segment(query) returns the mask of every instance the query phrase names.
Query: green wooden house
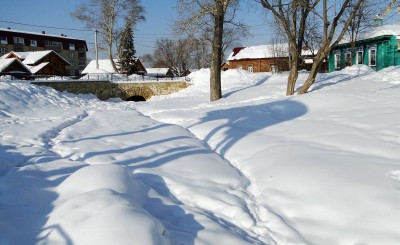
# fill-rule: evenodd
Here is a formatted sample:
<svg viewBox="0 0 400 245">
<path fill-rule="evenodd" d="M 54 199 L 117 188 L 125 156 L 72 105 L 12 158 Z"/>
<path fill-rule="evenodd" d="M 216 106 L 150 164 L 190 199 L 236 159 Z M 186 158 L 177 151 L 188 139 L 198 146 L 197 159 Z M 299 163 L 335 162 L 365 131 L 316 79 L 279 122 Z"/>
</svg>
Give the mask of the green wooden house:
<svg viewBox="0 0 400 245">
<path fill-rule="evenodd" d="M 363 33 L 359 35 L 355 44 L 355 50 L 352 56 L 351 51 L 351 43 L 344 40 L 335 48 L 329 53 L 329 70 L 330 72 L 343 69 L 345 67 L 357 64 L 363 64 L 369 66 L 377 71 L 390 66 L 396 66 L 400 65 L 400 25 L 385 25 L 372 28 L 369 32 Z"/>
</svg>

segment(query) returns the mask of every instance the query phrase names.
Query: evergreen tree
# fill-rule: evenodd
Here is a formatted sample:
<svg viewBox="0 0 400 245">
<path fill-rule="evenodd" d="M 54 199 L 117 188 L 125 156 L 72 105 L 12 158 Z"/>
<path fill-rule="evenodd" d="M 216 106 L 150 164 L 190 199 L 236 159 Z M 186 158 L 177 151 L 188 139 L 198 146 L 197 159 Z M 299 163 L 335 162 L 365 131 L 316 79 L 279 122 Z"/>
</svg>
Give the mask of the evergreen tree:
<svg viewBox="0 0 400 245">
<path fill-rule="evenodd" d="M 121 35 L 121 39 L 118 52 L 119 58 L 120 73 L 124 74 L 129 75 L 136 73 L 137 73 L 137 62 L 136 51 L 134 47 L 134 43 L 132 27 L 128 24 L 125 28 Z"/>
</svg>

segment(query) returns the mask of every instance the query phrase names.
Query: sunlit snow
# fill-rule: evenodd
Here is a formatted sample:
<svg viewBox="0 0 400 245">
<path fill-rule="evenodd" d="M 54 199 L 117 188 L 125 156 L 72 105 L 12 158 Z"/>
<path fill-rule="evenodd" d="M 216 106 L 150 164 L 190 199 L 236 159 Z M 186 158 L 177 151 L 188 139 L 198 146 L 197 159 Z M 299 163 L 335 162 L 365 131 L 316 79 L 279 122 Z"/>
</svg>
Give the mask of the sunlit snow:
<svg viewBox="0 0 400 245">
<path fill-rule="evenodd" d="M 18 81 L 2 80 L 0 86 L 0 244 L 301 244 L 345 245 L 350 244 L 398 244 L 400 240 L 400 68 L 392 67 L 376 72 L 365 66 L 353 66 L 342 71 L 320 75 L 309 93 L 301 96 L 285 96 L 287 74 L 251 73 L 240 70 L 229 70 L 222 73 L 223 99 L 209 103 L 209 69 L 203 69 L 191 74 L 191 86 L 175 94 L 153 97 L 150 101 L 137 103 L 115 100 L 103 102 L 91 95 L 76 95 L 64 93 Z M 304 73 L 299 76 L 299 87 L 308 74 Z"/>
</svg>

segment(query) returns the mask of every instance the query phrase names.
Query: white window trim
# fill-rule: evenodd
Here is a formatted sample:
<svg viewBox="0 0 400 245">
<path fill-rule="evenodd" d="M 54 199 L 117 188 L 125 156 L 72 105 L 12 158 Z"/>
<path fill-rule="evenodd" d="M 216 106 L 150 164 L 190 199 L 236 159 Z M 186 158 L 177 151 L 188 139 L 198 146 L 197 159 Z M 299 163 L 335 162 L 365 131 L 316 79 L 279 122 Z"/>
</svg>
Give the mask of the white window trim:
<svg viewBox="0 0 400 245">
<path fill-rule="evenodd" d="M 252 73 L 253 73 L 254 69 L 253 70 L 253 65 L 248 65 L 248 71 Z"/>
<path fill-rule="evenodd" d="M 335 69 L 339 69 L 341 68 L 340 65 L 341 61 L 340 63 L 341 56 L 340 53 L 336 53 L 335 55 L 334 53 L 334 65 Z"/>
<path fill-rule="evenodd" d="M 369 66 L 372 67 L 376 67 L 377 65 L 377 49 L 375 48 L 371 48 L 368 50 L 369 54 Z M 373 66 L 371 63 L 371 59 L 372 61 L 371 56 L 371 51 L 375 51 L 375 63 Z"/>
<path fill-rule="evenodd" d="M 24 38 L 18 37 L 14 37 L 14 43 L 16 43 L 23 44 L 24 42 Z"/>
<path fill-rule="evenodd" d="M 351 52 L 346 52 L 345 55 L 345 66 L 347 67 L 348 66 L 347 61 L 348 55 L 350 59 L 350 65 L 352 65 L 353 64 L 351 54 Z"/>
<path fill-rule="evenodd" d="M 1 37 L 4 38 L 0 40 L 0 44 L 8 44 L 8 42 L 7 37 Z"/>
<path fill-rule="evenodd" d="M 357 50 L 356 53 L 356 63 L 359 64 L 363 64 L 364 52 L 361 50 Z M 358 60 L 360 52 L 361 54 L 361 63 L 359 63 L 359 58 Z"/>
<path fill-rule="evenodd" d="M 37 47 L 37 41 L 35 40 L 30 40 L 30 46 L 33 47 Z"/>
</svg>

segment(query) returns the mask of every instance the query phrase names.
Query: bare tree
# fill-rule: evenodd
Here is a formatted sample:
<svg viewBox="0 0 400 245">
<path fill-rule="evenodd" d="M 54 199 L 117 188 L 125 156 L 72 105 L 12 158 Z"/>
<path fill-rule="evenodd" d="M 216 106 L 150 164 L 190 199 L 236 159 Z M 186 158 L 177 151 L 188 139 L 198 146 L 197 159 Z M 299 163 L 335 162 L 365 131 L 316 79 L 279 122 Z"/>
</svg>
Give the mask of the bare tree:
<svg viewBox="0 0 400 245">
<path fill-rule="evenodd" d="M 108 56 L 112 64 L 115 71 L 118 71 L 113 58 L 113 46 L 114 40 L 118 40 L 123 32 L 124 26 L 119 26 L 118 23 L 126 24 L 133 27 L 138 21 L 145 20 L 144 15 L 145 12 L 140 0 L 87 0 L 87 1 L 78 6 L 72 14 L 73 17 L 85 23 L 88 28 L 93 28 L 98 29 L 107 46 Z"/>
<path fill-rule="evenodd" d="M 374 20 L 376 17 L 380 17 L 383 12 L 383 8 L 382 3 L 378 2 L 373 2 L 370 0 L 365 0 L 360 6 L 360 8 L 356 12 L 354 18 L 350 23 L 347 29 L 346 37 L 351 44 L 351 52 L 350 59 L 355 58 L 355 50 L 356 42 L 358 38 L 360 33 L 367 31 L 375 25 Z M 345 20 L 351 15 L 351 8 L 344 12 Z M 350 60 L 348 65 L 352 65 L 352 60 Z M 352 0 L 350 4 L 353 5 L 355 0 Z M 346 62 L 347 64 L 347 59 Z"/>
<path fill-rule="evenodd" d="M 298 92 L 298 94 L 306 93 L 311 86 L 315 81 L 315 79 L 323 62 L 327 57 L 332 49 L 337 46 L 340 41 L 343 37 L 348 27 L 354 19 L 355 15 L 359 10 L 362 3 L 366 0 L 354 0 L 352 3 L 352 0 L 344 0 L 341 5 L 337 6 L 339 11 L 336 13 L 328 13 L 332 8 L 328 4 L 328 0 L 322 0 L 321 12 L 320 17 L 323 24 L 322 35 L 322 41 L 321 46 L 317 53 L 312 66 L 310 73 L 305 82 Z M 340 20 L 344 20 L 343 26 L 341 26 L 341 30 L 335 38 L 335 31 L 338 26 Z M 349 14 L 346 18 L 344 15 L 345 11 L 349 11 Z"/>
<path fill-rule="evenodd" d="M 239 0 L 178 0 L 178 7 L 179 19 L 176 23 L 177 28 L 179 33 L 183 33 L 185 31 L 192 34 L 202 30 L 204 26 L 209 26 L 209 23 L 212 23 L 212 30 L 213 30 L 211 50 L 211 63 L 210 86 L 210 100 L 214 101 L 222 98 L 221 83 L 221 75 L 222 53 L 223 34 L 224 30 L 224 24 L 233 20 Z"/>
<path fill-rule="evenodd" d="M 320 0 L 303 0 L 299 1 L 295 0 L 282 2 L 282 0 L 260 0 L 261 5 L 271 12 L 276 22 L 284 33 L 285 33 L 288 41 L 290 61 L 290 70 L 288 78 L 286 95 L 293 95 L 295 90 L 295 85 L 298 77 L 299 63 L 301 56 L 308 17 Z"/>
</svg>

